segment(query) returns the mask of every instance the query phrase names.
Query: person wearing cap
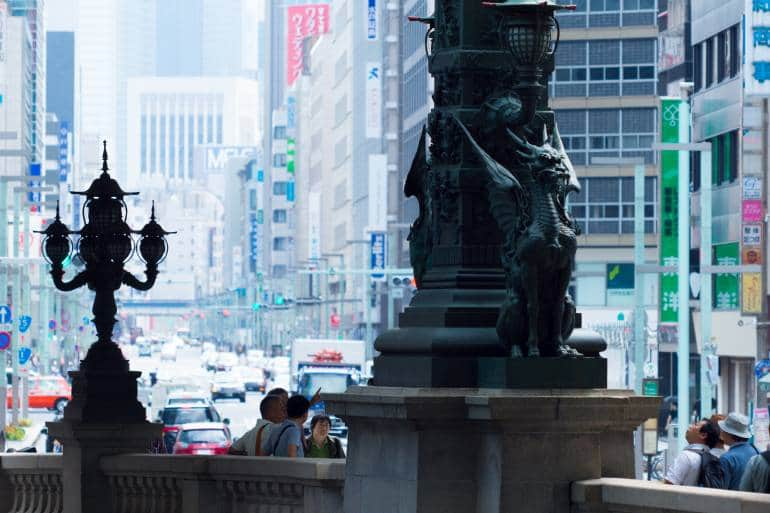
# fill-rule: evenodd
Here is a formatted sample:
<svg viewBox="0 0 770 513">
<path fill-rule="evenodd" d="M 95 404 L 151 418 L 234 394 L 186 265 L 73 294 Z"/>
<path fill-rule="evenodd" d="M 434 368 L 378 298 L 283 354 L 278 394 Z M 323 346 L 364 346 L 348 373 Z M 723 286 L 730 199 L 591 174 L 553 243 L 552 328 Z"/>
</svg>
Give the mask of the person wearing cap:
<svg viewBox="0 0 770 513">
<path fill-rule="evenodd" d="M 766 493 L 770 493 L 770 450 L 765 451 L 752 457 L 749 461 L 743 474 L 740 484 L 740 490 L 744 491 Z"/>
<path fill-rule="evenodd" d="M 718 422 L 721 432 L 721 438 L 730 449 L 719 458 L 724 476 L 724 483 L 725 489 L 734 490 L 740 490 L 741 479 L 749 461 L 758 451 L 748 441 L 751 436 L 748 417 L 736 412 L 730 412 L 725 419 Z"/>
</svg>

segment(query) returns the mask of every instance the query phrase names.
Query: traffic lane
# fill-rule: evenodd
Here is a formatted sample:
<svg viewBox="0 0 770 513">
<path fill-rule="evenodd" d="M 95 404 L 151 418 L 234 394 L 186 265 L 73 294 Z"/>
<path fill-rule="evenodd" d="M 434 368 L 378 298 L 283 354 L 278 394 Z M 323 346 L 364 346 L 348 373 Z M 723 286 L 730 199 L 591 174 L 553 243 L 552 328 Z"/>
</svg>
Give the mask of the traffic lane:
<svg viewBox="0 0 770 513">
<path fill-rule="evenodd" d="M 254 426 L 260 417 L 259 405 L 264 396 L 263 394 L 254 392 L 247 392 L 246 397 L 246 402 L 242 403 L 236 399 L 222 399 L 218 400 L 214 403 L 217 410 L 223 419 L 230 419 L 230 429 L 233 437 L 239 437 Z"/>
</svg>

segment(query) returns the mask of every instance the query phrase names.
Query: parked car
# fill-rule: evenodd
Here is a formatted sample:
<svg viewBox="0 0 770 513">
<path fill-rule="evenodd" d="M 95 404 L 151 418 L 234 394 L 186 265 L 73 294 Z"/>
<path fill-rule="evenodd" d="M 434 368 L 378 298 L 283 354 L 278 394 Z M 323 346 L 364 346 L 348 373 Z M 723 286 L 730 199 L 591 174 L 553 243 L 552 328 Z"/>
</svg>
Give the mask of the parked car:
<svg viewBox="0 0 770 513">
<path fill-rule="evenodd" d="M 176 361 L 177 355 L 177 346 L 172 343 L 167 343 L 162 346 L 161 353 L 161 361 L 167 360 Z"/>
<path fill-rule="evenodd" d="M 238 364 L 238 357 L 234 353 L 230 352 L 221 352 L 217 354 L 216 367 L 216 371 L 228 371 Z"/>
<path fill-rule="evenodd" d="M 267 379 L 263 369 L 244 366 L 234 367 L 234 370 L 241 378 L 247 391 L 256 391 L 263 392 L 265 391 Z"/>
<path fill-rule="evenodd" d="M 171 452 L 176 441 L 177 433 L 181 427 L 186 424 L 205 422 L 222 422 L 221 416 L 213 405 L 187 404 L 181 404 L 164 408 L 158 412 L 158 421 L 164 423 L 163 432 L 163 440 L 167 452 Z"/>
<path fill-rule="evenodd" d="M 62 412 L 71 398 L 71 387 L 63 377 L 59 376 L 28 376 L 29 390 L 29 408 L 43 408 L 55 411 Z M 12 405 L 12 389 L 8 387 L 7 391 L 6 404 L 9 409 Z"/>
<path fill-rule="evenodd" d="M 221 398 L 236 398 L 245 403 L 246 397 L 246 389 L 244 383 L 238 374 L 234 372 L 220 372 L 215 375 L 211 385 L 211 400 L 213 402 Z"/>
<path fill-rule="evenodd" d="M 204 350 L 201 355 L 201 366 L 205 367 L 206 371 L 215 371 L 217 362 L 218 354 L 213 348 L 209 350 Z"/>
<path fill-rule="evenodd" d="M 173 454 L 197 454 L 201 455 L 222 454 L 227 454 L 232 442 L 230 431 L 225 423 L 217 422 L 209 422 L 207 423 L 196 423 L 186 424 L 180 427 L 174 444 L 172 450 Z"/>
</svg>

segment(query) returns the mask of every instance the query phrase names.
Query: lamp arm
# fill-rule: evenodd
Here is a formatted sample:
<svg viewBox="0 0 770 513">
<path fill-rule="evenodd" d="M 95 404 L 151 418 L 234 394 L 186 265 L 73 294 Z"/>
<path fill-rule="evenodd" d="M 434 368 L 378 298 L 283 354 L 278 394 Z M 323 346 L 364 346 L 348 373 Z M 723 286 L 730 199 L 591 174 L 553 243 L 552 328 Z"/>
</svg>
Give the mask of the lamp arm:
<svg viewBox="0 0 770 513">
<path fill-rule="evenodd" d="M 146 291 L 152 288 L 155 283 L 158 273 L 157 266 L 147 265 L 145 272 L 147 279 L 143 282 L 141 281 L 128 271 L 124 271 L 122 283 L 136 290 Z"/>
<path fill-rule="evenodd" d="M 54 284 L 57 289 L 64 292 L 72 291 L 86 285 L 88 277 L 87 271 L 81 271 L 71 280 L 68 282 L 63 281 L 64 272 L 63 267 L 59 265 L 54 265 L 50 273 L 53 279 Z"/>
</svg>

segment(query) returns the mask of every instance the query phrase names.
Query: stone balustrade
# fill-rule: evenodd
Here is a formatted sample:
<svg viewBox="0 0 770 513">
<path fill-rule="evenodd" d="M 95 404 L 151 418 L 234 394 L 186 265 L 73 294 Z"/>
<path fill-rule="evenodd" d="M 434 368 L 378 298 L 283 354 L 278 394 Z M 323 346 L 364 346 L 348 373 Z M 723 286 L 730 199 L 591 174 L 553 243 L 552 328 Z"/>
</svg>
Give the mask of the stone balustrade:
<svg viewBox="0 0 770 513">
<path fill-rule="evenodd" d="M 62 484 L 62 457 L 57 455 L 15 454 L 0 455 L 0 513 L 61 513 L 63 509 Z"/>
<path fill-rule="evenodd" d="M 763 494 L 667 485 L 657 482 L 642 481 L 614 478 L 595 479 L 573 483 L 571 489 L 571 513 L 766 513 L 770 511 L 770 495 Z"/>
<path fill-rule="evenodd" d="M 230 513 L 249 512 L 294 513 L 341 513 L 345 472 L 345 461 L 307 459 L 293 460 L 283 458 L 222 456 L 177 456 L 132 454 L 105 457 L 101 461 L 101 466 L 108 479 L 115 513 L 203 513 L 226 512 Z"/>
</svg>

